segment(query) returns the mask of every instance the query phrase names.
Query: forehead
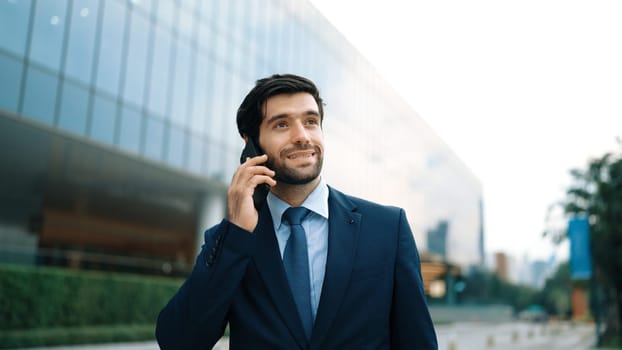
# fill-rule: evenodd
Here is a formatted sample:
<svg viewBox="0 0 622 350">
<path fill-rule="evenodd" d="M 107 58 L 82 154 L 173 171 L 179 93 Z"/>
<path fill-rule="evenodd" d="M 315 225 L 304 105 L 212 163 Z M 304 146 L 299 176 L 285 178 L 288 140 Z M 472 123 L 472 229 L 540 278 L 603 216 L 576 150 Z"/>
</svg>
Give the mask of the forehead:
<svg viewBox="0 0 622 350">
<path fill-rule="evenodd" d="M 287 94 L 280 94 L 269 97 L 264 104 L 264 118 L 270 118 L 279 115 L 287 115 L 306 114 L 309 112 L 313 112 L 318 113 L 319 109 L 317 103 L 311 94 L 304 92 L 297 92 L 299 93 Z"/>
</svg>

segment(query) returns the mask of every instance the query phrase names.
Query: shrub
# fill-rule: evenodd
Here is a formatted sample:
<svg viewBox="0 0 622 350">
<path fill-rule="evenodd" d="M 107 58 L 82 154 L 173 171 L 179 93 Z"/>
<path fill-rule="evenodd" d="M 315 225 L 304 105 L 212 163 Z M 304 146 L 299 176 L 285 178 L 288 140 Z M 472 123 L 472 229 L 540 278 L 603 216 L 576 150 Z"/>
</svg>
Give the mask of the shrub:
<svg viewBox="0 0 622 350">
<path fill-rule="evenodd" d="M 157 277 L 60 269 L 59 268 L 8 265 L 0 265 L 0 330 L 17 330 L 106 325 L 133 324 L 155 324 L 158 312 L 176 291 L 181 283 L 179 279 L 169 279 Z"/>
</svg>

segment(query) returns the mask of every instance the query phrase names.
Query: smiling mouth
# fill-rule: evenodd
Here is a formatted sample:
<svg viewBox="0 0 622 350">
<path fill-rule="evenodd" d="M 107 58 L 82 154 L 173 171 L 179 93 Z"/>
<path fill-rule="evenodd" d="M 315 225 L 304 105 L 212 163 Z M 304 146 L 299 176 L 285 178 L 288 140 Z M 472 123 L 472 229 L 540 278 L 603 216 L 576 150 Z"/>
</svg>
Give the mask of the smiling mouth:
<svg viewBox="0 0 622 350">
<path fill-rule="evenodd" d="M 305 159 L 313 157 L 317 153 L 313 152 L 305 152 L 303 153 L 297 153 L 291 154 L 287 156 L 287 159 Z"/>
</svg>

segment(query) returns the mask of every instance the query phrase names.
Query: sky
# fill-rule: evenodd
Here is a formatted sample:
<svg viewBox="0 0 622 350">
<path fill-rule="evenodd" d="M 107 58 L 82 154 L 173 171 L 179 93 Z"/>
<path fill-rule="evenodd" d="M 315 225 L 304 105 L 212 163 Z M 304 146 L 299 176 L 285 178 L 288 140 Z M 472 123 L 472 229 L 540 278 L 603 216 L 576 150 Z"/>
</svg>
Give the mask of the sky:
<svg viewBox="0 0 622 350">
<path fill-rule="evenodd" d="M 483 185 L 486 245 L 487 253 L 502 251 L 518 259 L 548 259 L 554 254 L 559 261 L 568 257 L 567 245 L 555 246 L 542 237 L 548 207 L 563 198 L 565 189 L 570 183 L 569 169 L 585 167 L 589 159 L 620 148 L 615 139 L 622 136 L 622 1 L 524 0 L 520 1 L 442 0 L 429 1 L 401 0 L 310 0 L 336 28 L 343 34 L 467 165 Z M 560 227 L 560 220 L 549 224 Z"/>
</svg>

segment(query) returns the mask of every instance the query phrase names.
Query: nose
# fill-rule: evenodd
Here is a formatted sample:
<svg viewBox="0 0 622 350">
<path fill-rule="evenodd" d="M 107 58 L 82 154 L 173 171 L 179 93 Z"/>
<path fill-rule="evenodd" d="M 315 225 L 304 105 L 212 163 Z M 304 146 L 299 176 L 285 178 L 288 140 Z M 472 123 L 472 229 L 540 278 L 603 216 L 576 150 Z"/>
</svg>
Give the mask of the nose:
<svg viewBox="0 0 622 350">
<path fill-rule="evenodd" d="M 300 120 L 297 120 L 293 125 L 290 130 L 291 130 L 291 139 L 293 143 L 300 144 L 305 144 L 310 142 L 310 139 L 308 131 Z"/>
</svg>

